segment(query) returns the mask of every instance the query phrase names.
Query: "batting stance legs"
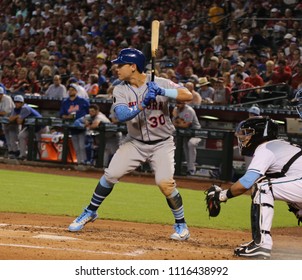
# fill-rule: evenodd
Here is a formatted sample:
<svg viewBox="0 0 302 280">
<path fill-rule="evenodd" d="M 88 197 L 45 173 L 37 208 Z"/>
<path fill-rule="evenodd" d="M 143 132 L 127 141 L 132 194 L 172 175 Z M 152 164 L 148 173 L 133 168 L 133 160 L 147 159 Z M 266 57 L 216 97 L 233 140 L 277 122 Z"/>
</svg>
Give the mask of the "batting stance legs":
<svg viewBox="0 0 302 280">
<path fill-rule="evenodd" d="M 185 240 L 189 238 L 190 234 L 185 221 L 182 198 L 176 187 L 176 184 L 173 178 L 174 170 L 174 150 L 175 148 L 172 136 L 168 140 L 162 141 L 151 145 L 134 140 L 126 139 L 125 143 L 121 145 L 113 157 L 108 167 L 97 185 L 90 202 L 89 206 L 85 208 L 83 213 L 77 218 L 73 222 L 69 227 L 69 231 L 78 231 L 82 229 L 86 223 L 94 221 L 97 217 L 97 213 L 96 212 L 104 200 L 111 192 L 114 186 L 120 178 L 134 170 L 144 162 L 148 161 L 155 174 L 155 181 L 166 198 L 168 204 L 174 217 L 175 221 L 174 227 L 175 231 L 171 236 L 171 239 L 178 240 Z"/>
<path fill-rule="evenodd" d="M 251 211 L 252 241 L 241 246 L 235 249 L 235 254 L 242 256 L 252 256 L 254 253 L 256 257 L 259 253 L 258 251 L 260 247 L 262 257 L 263 256 L 270 257 L 273 244 L 271 233 L 271 230 L 274 213 L 274 201 L 279 200 L 287 202 L 294 210 L 292 210 L 300 223 L 302 216 L 302 178 L 297 178 L 283 177 L 281 178 L 261 181 L 260 183 L 255 184 L 252 199 Z M 258 246 L 250 246 L 255 243 Z"/>
</svg>

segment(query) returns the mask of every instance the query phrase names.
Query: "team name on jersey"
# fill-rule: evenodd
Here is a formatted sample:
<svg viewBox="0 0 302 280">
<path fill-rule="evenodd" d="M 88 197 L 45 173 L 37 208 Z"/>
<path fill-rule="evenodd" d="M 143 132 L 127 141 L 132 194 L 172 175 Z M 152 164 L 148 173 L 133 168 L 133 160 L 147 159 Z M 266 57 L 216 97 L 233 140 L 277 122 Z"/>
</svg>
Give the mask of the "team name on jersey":
<svg viewBox="0 0 302 280">
<path fill-rule="evenodd" d="M 152 101 L 151 102 L 149 106 L 147 106 L 147 109 L 152 110 L 163 110 L 164 106 L 165 103 L 161 101 L 160 102 Z M 128 105 L 130 107 L 136 106 L 137 104 L 137 102 L 135 101 L 131 102 L 129 102 Z"/>
</svg>

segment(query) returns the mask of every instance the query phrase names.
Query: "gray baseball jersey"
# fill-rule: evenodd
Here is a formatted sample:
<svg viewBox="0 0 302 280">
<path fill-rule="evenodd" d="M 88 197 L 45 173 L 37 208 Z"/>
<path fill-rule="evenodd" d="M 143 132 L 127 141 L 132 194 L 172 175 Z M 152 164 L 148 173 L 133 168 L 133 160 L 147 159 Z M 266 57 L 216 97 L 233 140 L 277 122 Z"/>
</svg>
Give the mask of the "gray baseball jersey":
<svg viewBox="0 0 302 280">
<path fill-rule="evenodd" d="M 173 134 L 175 129 L 170 117 L 168 97 L 163 96 L 156 96 L 156 102 L 151 103 L 149 107 L 134 118 L 127 122 L 128 135 L 138 140 L 147 142 L 150 141 L 154 141 L 166 138 Z M 122 82 L 114 88 L 113 95 L 114 99 L 113 110 L 117 105 L 136 106 L 141 103 L 148 91 L 147 85 L 145 84 L 139 88 L 135 88 L 126 82 Z M 179 88 L 180 86 L 167 79 L 155 77 L 155 81 L 158 85 L 160 87 L 167 89 Z M 147 81 L 150 81 L 150 75 L 147 75 Z M 151 108 L 151 110 L 147 109 Z"/>
<path fill-rule="evenodd" d="M 178 115 L 178 117 L 182 119 L 186 122 L 188 122 L 192 123 L 190 127 L 190 128 L 195 129 L 200 129 L 201 127 L 200 123 L 196 114 L 193 108 L 190 106 L 186 104 L 181 112 L 180 110 L 179 112 L 178 108 L 176 108 Z"/>
<path fill-rule="evenodd" d="M 155 183 L 162 189 L 162 182 L 166 182 L 171 188 L 175 188 L 175 183 L 173 179 L 174 171 L 174 153 L 175 147 L 172 135 L 175 130 L 175 128 L 170 118 L 169 105 L 168 97 L 161 96 L 157 96 L 156 101 L 149 106 L 132 119 L 126 122 L 127 126 L 128 134 L 113 157 L 108 168 L 105 171 L 105 177 L 108 182 L 115 183 L 124 175 L 134 170 L 143 162 L 148 161 L 155 174 Z M 119 105 L 123 105 L 131 107 L 136 106 L 141 103 L 148 91 L 146 83 L 139 88 L 134 88 L 126 82 L 123 82 L 115 87 L 113 94 L 114 98 L 113 109 Z M 168 89 L 181 87 L 167 79 L 155 77 L 155 82 L 161 87 Z M 146 82 L 150 81 L 150 75 L 147 75 Z M 160 141 L 152 144 L 147 142 Z"/>
<path fill-rule="evenodd" d="M 185 156 L 187 164 L 187 170 L 190 172 L 195 172 L 196 168 L 195 164 L 197 155 L 197 151 L 196 149 L 201 140 L 200 138 L 196 137 L 184 137 L 183 140 L 183 149 Z M 183 108 L 184 109 L 180 112 L 176 106 L 177 114 L 177 116 L 182 119 L 186 122 L 191 123 L 190 129 L 199 129 L 202 127 L 201 126 L 195 111 L 191 106 L 186 104 Z"/>
</svg>

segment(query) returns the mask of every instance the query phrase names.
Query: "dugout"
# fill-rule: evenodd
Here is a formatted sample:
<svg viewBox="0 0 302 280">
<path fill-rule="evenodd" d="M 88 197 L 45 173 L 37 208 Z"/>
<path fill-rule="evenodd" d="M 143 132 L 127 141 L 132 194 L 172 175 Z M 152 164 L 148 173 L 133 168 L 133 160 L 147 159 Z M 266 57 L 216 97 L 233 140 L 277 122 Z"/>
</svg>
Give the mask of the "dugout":
<svg viewBox="0 0 302 280">
<path fill-rule="evenodd" d="M 177 129 L 175 139 L 176 139 L 175 166 L 175 174 L 180 176 L 185 175 L 182 165 L 184 160 L 183 145 L 183 139 L 186 137 L 198 137 L 207 142 L 213 140 L 217 141 L 218 140 L 221 145 L 220 149 L 208 147 L 207 144 L 197 147 L 197 157 L 196 161 L 199 168 L 220 169 L 220 180 L 230 181 L 232 180 L 233 160 L 233 153 L 234 131 L 221 130 L 205 129 L 198 130 L 188 129 Z"/>
</svg>

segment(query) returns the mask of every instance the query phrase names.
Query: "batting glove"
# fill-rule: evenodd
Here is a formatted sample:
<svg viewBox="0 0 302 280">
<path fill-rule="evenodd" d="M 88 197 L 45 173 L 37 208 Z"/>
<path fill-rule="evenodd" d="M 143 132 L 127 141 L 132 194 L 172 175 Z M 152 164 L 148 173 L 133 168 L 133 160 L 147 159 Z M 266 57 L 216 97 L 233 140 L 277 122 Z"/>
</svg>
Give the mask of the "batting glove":
<svg viewBox="0 0 302 280">
<path fill-rule="evenodd" d="M 151 101 L 155 101 L 156 99 L 156 95 L 154 91 L 148 91 L 141 105 L 142 105 L 143 109 L 144 108 L 150 105 Z"/>
<path fill-rule="evenodd" d="M 160 87 L 154 82 L 147 82 L 148 91 L 150 92 L 154 92 L 156 96 L 158 95 L 165 96 L 165 89 L 164 89 Z"/>
</svg>

